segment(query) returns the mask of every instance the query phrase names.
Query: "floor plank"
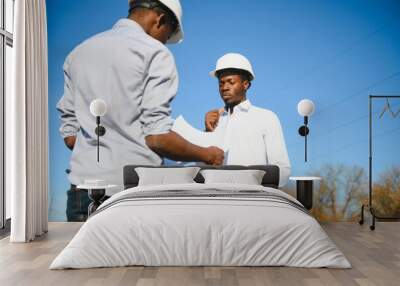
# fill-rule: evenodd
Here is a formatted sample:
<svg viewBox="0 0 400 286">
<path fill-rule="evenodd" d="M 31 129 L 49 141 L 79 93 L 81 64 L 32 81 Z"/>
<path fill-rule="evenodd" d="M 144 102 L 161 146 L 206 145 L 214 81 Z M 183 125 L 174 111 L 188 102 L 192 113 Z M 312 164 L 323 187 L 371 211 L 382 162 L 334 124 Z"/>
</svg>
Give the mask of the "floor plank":
<svg viewBox="0 0 400 286">
<path fill-rule="evenodd" d="M 29 244 L 10 244 L 8 238 L 0 240 L 0 285 L 4 286 L 33 285 L 54 285 L 61 286 L 82 285 L 86 286 L 95 285 L 177 286 L 183 285 L 204 286 L 215 286 L 219 285 L 236 286 L 298 285 L 310 286 L 329 285 L 363 286 L 398 285 L 397 278 L 400 268 L 400 224 L 396 222 L 378 223 L 375 231 L 370 231 L 368 225 L 360 226 L 355 223 L 323 223 L 322 226 L 331 238 L 344 253 L 352 264 L 353 269 L 315 269 L 280 267 L 129 267 L 75 270 L 49 271 L 48 267 L 57 254 L 62 250 L 81 227 L 81 223 L 49 223 L 49 233 Z"/>
</svg>

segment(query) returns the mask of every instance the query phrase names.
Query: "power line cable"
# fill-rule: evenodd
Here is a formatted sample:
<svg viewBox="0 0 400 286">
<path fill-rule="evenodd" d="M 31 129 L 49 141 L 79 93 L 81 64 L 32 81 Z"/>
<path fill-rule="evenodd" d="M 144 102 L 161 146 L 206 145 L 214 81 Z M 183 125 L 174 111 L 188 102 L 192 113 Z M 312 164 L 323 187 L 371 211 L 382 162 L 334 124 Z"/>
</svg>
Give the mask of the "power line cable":
<svg viewBox="0 0 400 286">
<path fill-rule="evenodd" d="M 371 89 L 376 87 L 386 82 L 391 79 L 398 77 L 400 75 L 400 71 L 393 73 L 381 79 L 366 87 L 359 90 L 340 100 L 332 104 L 326 106 L 317 111 L 315 115 L 316 116 L 320 114 L 336 107 L 358 96 L 363 95 L 368 91 Z"/>
<path fill-rule="evenodd" d="M 341 147 L 329 152 L 329 154 L 336 153 L 334 154 L 339 153 L 354 146 L 356 144 L 365 143 L 363 142 L 368 142 L 369 139 L 368 138 L 366 139 L 362 139 L 345 145 Z M 400 127 L 396 127 L 396 128 L 386 131 L 379 133 L 371 137 L 374 138 L 378 137 L 382 138 L 382 137 L 390 135 L 398 131 L 400 131 Z M 323 157 L 325 157 L 328 153 L 321 153 L 316 155 L 318 158 L 322 156 Z"/>
<path fill-rule="evenodd" d="M 317 134 L 313 136 L 313 140 L 315 140 L 330 134 L 338 129 L 342 129 L 355 123 L 365 118 L 368 118 L 368 114 L 356 118 L 348 122 L 344 123 L 332 128 L 328 128 L 330 129 L 324 133 L 320 134 L 317 133 Z"/>
<path fill-rule="evenodd" d="M 344 123 L 329 129 L 329 130 L 324 133 L 315 135 L 313 137 L 314 139 L 312 140 L 318 139 L 327 135 L 338 129 L 342 129 L 351 125 L 363 119 L 367 119 L 369 115 L 367 114 L 362 116 L 361 116 Z M 376 111 L 372 113 L 375 115 L 381 112 L 382 111 Z M 394 108 L 400 106 L 400 104 L 393 106 L 391 107 Z"/>
<path fill-rule="evenodd" d="M 331 56 L 323 63 L 321 64 L 317 64 L 312 67 L 307 71 L 306 72 L 302 72 L 300 77 L 296 78 L 294 82 L 298 82 L 303 80 L 308 77 L 316 71 L 320 70 L 323 67 L 333 62 L 342 56 L 353 50 L 353 48 L 359 45 L 372 37 L 382 30 L 386 27 L 386 25 L 382 25 L 373 31 L 355 41 L 350 45 Z M 276 92 L 281 93 L 282 93 L 282 91 L 290 89 L 294 87 L 293 83 L 291 86 L 287 86 L 283 87 L 277 89 Z"/>
</svg>

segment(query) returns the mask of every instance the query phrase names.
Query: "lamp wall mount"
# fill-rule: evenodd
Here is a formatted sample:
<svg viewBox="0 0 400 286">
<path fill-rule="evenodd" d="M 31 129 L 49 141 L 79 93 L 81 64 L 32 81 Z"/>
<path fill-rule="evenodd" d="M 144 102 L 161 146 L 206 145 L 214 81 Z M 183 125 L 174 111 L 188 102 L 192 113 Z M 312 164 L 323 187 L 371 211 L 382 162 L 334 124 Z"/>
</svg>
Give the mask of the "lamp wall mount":
<svg viewBox="0 0 400 286">
<path fill-rule="evenodd" d="M 100 137 L 105 135 L 106 131 L 106 128 L 104 126 L 100 125 L 100 116 L 97 116 L 96 118 L 96 122 L 97 126 L 95 130 L 95 134 Z"/>
<path fill-rule="evenodd" d="M 299 135 L 303 136 L 304 137 L 308 135 L 309 133 L 309 128 L 307 127 L 308 123 L 308 118 L 306 115 L 304 118 L 304 125 L 303 125 L 298 129 Z"/>
</svg>

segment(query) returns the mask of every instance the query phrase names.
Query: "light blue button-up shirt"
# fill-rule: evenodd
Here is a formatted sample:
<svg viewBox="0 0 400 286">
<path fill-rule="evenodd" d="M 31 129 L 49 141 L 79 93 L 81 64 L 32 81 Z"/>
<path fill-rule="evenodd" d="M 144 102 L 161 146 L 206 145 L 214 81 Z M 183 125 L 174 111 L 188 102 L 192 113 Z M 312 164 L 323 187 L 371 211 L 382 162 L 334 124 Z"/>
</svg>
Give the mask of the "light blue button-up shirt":
<svg viewBox="0 0 400 286">
<path fill-rule="evenodd" d="M 145 145 L 145 137 L 149 135 L 161 134 L 169 132 L 173 123 L 171 112 L 170 103 L 176 95 L 178 86 L 178 77 L 174 60 L 171 53 L 162 43 L 146 34 L 140 25 L 129 19 L 120 19 L 112 29 L 96 35 L 85 41 L 73 50 L 68 56 L 64 64 L 64 93 L 57 105 L 57 109 L 61 112 L 61 123 L 60 132 L 62 137 L 78 136 L 71 156 L 69 180 L 72 184 L 79 185 L 86 179 L 104 178 L 110 184 L 116 184 L 122 187 L 123 181 L 123 166 L 130 164 L 141 164 L 158 165 L 162 164 L 162 158 Z M 100 163 L 97 162 L 97 137 L 95 133 L 96 123 L 95 117 L 91 114 L 89 108 L 91 101 L 98 98 L 103 99 L 107 105 L 107 114 L 101 118 L 101 123 L 106 129 L 106 134 L 100 138 Z M 112 194 L 112 190 L 107 190 L 107 194 Z"/>
</svg>

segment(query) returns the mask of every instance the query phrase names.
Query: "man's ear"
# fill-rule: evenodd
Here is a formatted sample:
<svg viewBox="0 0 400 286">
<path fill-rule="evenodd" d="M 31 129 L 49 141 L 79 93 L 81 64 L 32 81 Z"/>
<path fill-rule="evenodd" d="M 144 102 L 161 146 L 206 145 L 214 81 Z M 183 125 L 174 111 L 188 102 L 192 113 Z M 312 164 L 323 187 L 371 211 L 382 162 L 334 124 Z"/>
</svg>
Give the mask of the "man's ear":
<svg viewBox="0 0 400 286">
<path fill-rule="evenodd" d="M 243 82 L 244 88 L 246 91 L 250 88 L 250 82 L 248 80 L 244 80 Z"/>
<path fill-rule="evenodd" d="M 159 30 L 162 26 L 167 24 L 166 17 L 167 16 L 163 13 L 160 13 L 157 18 L 157 27 Z"/>
</svg>

